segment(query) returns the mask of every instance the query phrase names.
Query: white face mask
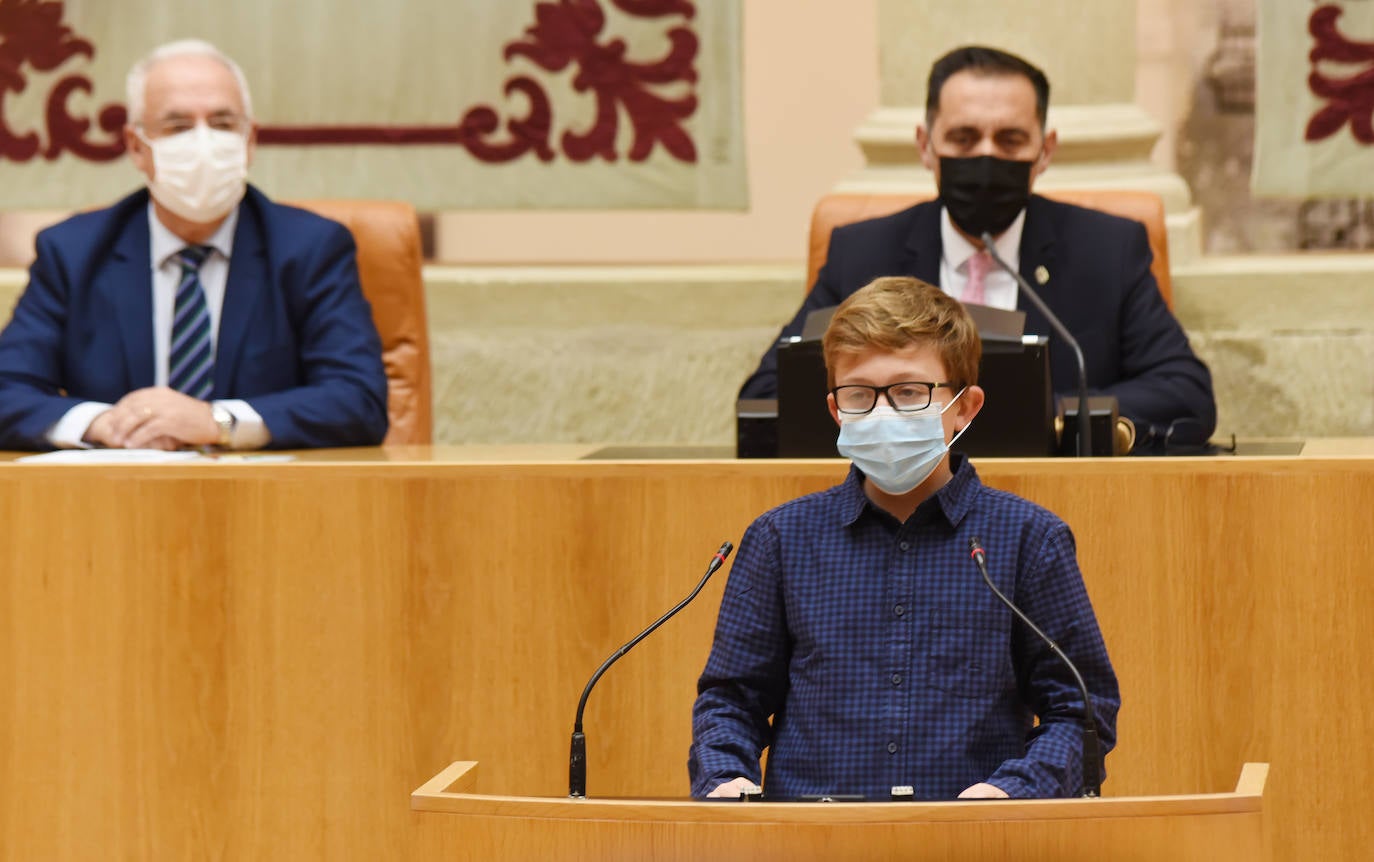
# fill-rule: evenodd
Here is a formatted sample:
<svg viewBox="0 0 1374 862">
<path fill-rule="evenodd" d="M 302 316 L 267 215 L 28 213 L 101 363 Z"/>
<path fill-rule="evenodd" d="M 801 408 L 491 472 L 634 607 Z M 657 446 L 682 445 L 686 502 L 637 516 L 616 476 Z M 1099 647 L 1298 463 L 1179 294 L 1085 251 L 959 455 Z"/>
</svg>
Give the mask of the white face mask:
<svg viewBox="0 0 1374 862">
<path fill-rule="evenodd" d="M 914 412 L 899 412 L 884 404 L 879 404 L 866 414 L 840 414 L 841 425 L 837 446 L 839 453 L 848 458 L 879 488 L 888 494 L 899 495 L 912 491 L 932 474 L 949 447 L 945 442 L 942 416 L 965 391 L 961 390 L 948 404 L 937 410 L 928 409 Z M 954 438 L 954 442 L 967 430 L 966 426 Z"/>
<path fill-rule="evenodd" d="M 155 201 L 176 215 L 195 223 L 213 222 L 227 215 L 242 200 L 246 186 L 247 164 L 247 138 L 239 133 L 212 129 L 200 122 L 194 129 L 154 140 L 139 135 L 152 152 L 154 178 L 147 185 Z"/>
</svg>

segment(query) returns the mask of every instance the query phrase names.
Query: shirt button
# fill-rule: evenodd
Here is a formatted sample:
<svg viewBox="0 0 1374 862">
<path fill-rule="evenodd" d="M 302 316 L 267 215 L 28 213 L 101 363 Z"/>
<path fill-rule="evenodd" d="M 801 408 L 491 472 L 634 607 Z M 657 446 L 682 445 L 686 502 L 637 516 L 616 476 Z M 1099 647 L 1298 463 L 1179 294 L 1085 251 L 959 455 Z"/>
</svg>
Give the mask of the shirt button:
<svg viewBox="0 0 1374 862">
<path fill-rule="evenodd" d="M 904 551 L 908 551 L 910 548 L 910 543 L 906 541 L 902 541 L 899 545 L 900 550 Z"/>
<path fill-rule="evenodd" d="M 900 673 L 893 673 L 891 676 L 891 682 L 893 686 L 897 686 L 901 684 L 902 680 L 902 677 Z"/>
<path fill-rule="evenodd" d="M 901 617 L 905 613 L 905 609 L 902 604 L 898 604 L 894 606 L 893 612 L 896 616 Z"/>
<path fill-rule="evenodd" d="M 887 750 L 889 754 L 895 754 L 898 750 L 898 746 L 896 742 L 889 742 L 887 746 Z"/>
</svg>

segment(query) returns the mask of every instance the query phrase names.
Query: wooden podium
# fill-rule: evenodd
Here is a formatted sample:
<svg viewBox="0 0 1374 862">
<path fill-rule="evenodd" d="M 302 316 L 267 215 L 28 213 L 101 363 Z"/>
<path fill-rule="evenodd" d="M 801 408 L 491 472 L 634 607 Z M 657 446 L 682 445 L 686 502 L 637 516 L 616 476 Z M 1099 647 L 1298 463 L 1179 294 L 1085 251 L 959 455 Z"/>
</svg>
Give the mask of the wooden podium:
<svg viewBox="0 0 1374 862">
<path fill-rule="evenodd" d="M 1008 862 L 1012 860 L 1198 860 L 1202 862 L 1254 862 L 1270 858 L 1264 841 L 1261 804 L 1269 764 L 1245 763 L 1234 793 L 1057 800 L 1011 800 L 922 803 L 763 803 L 547 798 L 473 794 L 478 763 L 464 760 L 453 764 L 411 794 L 416 846 L 429 853 L 494 862 L 537 859 L 636 860 L 808 860 L 925 859 Z"/>
</svg>

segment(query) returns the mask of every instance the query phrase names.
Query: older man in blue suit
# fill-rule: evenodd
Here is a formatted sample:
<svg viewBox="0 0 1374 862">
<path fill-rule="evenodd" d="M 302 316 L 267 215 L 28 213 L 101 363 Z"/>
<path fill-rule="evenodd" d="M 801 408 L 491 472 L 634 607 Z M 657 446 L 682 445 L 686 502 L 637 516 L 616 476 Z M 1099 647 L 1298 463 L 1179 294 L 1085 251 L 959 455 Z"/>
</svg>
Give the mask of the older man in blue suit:
<svg viewBox="0 0 1374 862">
<path fill-rule="evenodd" d="M 808 298 L 781 336 L 799 335 L 809 312 L 835 305 L 879 276 L 915 276 L 966 302 L 1027 311 L 1026 331 L 1050 336 L 1049 322 L 1021 295 L 1014 278 L 994 267 L 980 237 L 990 232 L 1000 255 L 1040 288 L 1046 302 L 1082 344 L 1090 389 L 1118 397 L 1121 413 L 1135 421 L 1141 442 L 1169 438 L 1188 443 L 1204 442 L 1215 429 L 1216 411 L 1210 372 L 1193 352 L 1181 327 L 1162 300 L 1150 269 L 1151 258 L 1145 229 L 1139 223 L 1031 195 L 1032 183 L 1049 165 L 1058 142 L 1054 130 L 1046 130 L 1049 83 L 1041 71 L 1017 56 L 991 48 L 974 46 L 955 49 L 934 63 L 929 78 L 925 123 L 916 129 L 916 142 L 924 164 L 934 172 L 940 199 L 892 215 L 838 228 L 832 234 L 827 260 Z M 740 392 L 742 398 L 776 397 L 776 348 L 772 346 Z M 1054 337 L 1050 348 L 1055 390 L 1072 391 L 1078 383 L 1072 354 Z"/>
<path fill-rule="evenodd" d="M 387 385 L 378 335 L 359 283 L 353 240 L 344 226 L 298 209 L 277 205 L 245 183 L 255 138 L 248 87 L 237 65 L 206 42 L 187 41 L 161 46 L 129 73 L 126 141 L 132 162 L 148 178 L 146 187 L 105 210 L 78 215 L 39 234 L 30 281 L 0 339 L 0 448 L 34 449 L 89 446 L 171 449 L 215 445 L 226 448 L 289 448 L 378 444 L 387 430 Z"/>
</svg>

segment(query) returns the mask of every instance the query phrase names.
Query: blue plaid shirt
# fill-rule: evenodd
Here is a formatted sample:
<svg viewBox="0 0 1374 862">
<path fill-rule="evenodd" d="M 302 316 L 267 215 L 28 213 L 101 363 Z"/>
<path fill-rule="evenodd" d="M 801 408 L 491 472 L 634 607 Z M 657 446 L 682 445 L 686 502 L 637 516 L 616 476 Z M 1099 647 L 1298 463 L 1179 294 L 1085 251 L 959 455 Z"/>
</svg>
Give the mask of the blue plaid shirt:
<svg viewBox="0 0 1374 862">
<path fill-rule="evenodd" d="M 1055 656 L 987 588 L 969 555 L 969 537 L 981 538 L 991 577 L 1077 664 L 1093 697 L 1104 754 L 1114 745 L 1119 695 L 1113 670 L 1078 569 L 1071 530 L 1056 516 L 1022 498 L 983 486 L 967 459 L 955 454 L 952 479 L 902 524 L 865 498 L 862 473 L 854 468 L 842 485 L 786 503 L 758 518 L 744 535 L 724 593 L 712 650 L 698 685 L 689 762 L 692 794 L 699 797 L 738 775 L 759 782 L 759 755 L 769 747 L 765 792 L 775 798 L 834 793 L 887 799 L 893 785 L 913 785 L 918 799 L 948 799 L 983 780 L 1016 797 L 1070 796 L 1080 792 L 1082 696 L 1072 677 Z"/>
</svg>

